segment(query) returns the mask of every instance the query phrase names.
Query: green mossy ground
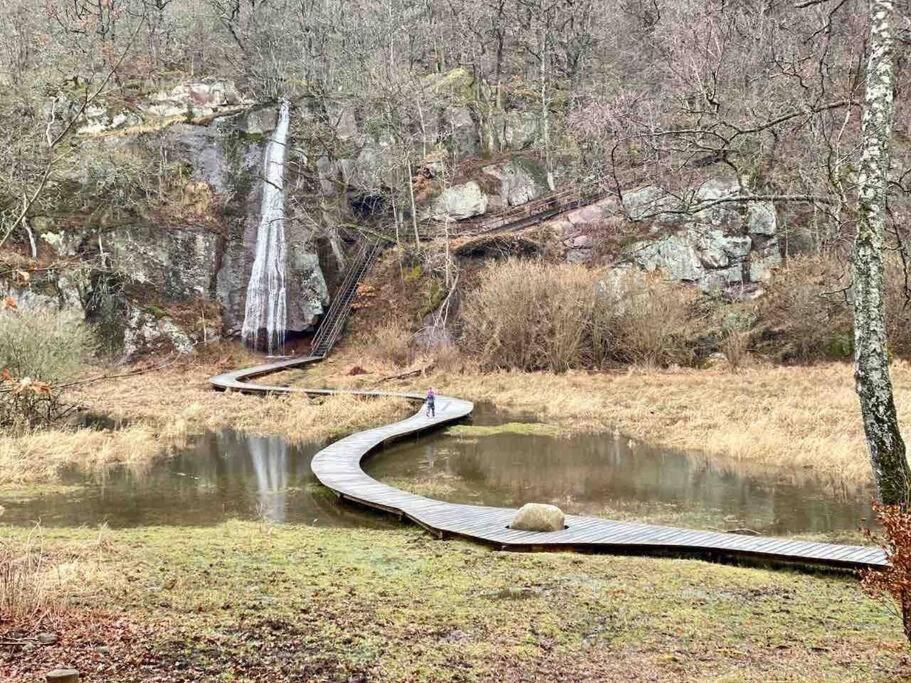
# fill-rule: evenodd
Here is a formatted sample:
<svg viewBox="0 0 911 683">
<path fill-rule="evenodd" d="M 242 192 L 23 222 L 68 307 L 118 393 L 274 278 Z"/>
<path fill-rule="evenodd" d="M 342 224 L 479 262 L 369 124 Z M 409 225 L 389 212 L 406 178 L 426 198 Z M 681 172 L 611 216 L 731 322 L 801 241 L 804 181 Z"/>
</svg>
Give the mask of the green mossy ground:
<svg viewBox="0 0 911 683">
<path fill-rule="evenodd" d="M 410 526 L 391 531 L 328 529 L 233 522 L 210 528 L 153 528 L 122 530 L 47 529 L 42 532 L 43 551 L 87 568 L 75 587 L 74 610 L 104 610 L 151 628 L 142 658 L 148 676 L 168 669 L 175 680 L 505 681 L 662 680 L 886 680 L 911 674 L 898 621 L 885 605 L 863 596 L 855 578 L 712 564 L 700 561 L 554 553 L 522 554 L 498 552 L 459 541 L 438 541 Z M 103 680 L 132 680 L 123 665 Z M 7 528 L 2 535 L 24 537 L 28 531 Z"/>
</svg>

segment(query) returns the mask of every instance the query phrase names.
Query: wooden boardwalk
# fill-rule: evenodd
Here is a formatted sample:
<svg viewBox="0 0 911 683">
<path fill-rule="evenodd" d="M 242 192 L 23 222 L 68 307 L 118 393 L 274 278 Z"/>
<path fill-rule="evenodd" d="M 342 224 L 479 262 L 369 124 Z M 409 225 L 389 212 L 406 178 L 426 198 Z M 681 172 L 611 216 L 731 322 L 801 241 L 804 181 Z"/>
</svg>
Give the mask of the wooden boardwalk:
<svg viewBox="0 0 911 683">
<path fill-rule="evenodd" d="M 457 536 L 485 543 L 504 550 L 574 550 L 592 552 L 642 553 L 694 557 L 717 560 L 744 560 L 767 563 L 851 569 L 886 565 L 886 558 L 882 550 L 872 547 L 829 544 L 781 538 L 703 531 L 569 515 L 564 530 L 544 533 L 512 530 L 508 527 L 516 509 L 451 503 L 412 494 L 382 483 L 367 475 L 361 468 L 362 459 L 383 444 L 465 418 L 474 409 L 471 402 L 449 396 L 437 396 L 435 418 L 427 418 L 422 410 L 402 421 L 355 433 L 324 448 L 313 459 L 312 468 L 319 481 L 344 499 L 409 519 L 440 537 Z M 313 395 L 348 393 L 369 396 L 398 396 L 422 402 L 422 395 L 366 391 L 311 390 L 260 384 L 249 381 L 272 373 L 317 361 L 320 357 L 300 357 L 227 373 L 210 379 L 217 389 L 256 393 L 276 393 L 301 392 Z"/>
</svg>

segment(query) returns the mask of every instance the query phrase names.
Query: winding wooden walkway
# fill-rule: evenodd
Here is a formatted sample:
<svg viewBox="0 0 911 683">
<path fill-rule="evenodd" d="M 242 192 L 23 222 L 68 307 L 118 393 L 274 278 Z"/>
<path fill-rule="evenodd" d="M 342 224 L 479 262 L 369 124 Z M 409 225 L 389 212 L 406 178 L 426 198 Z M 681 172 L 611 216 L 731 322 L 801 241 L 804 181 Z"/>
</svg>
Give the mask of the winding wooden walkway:
<svg viewBox="0 0 911 683">
<path fill-rule="evenodd" d="M 382 483 L 367 475 L 361 468 L 361 462 L 367 455 L 385 443 L 463 419 L 472 412 L 473 403 L 455 397 L 437 396 L 436 418 L 427 418 L 422 409 L 407 419 L 353 434 L 330 445 L 317 453 L 312 462 L 312 469 L 320 482 L 344 499 L 409 519 L 440 537 L 452 535 L 475 540 L 506 550 L 568 550 L 686 556 L 718 560 L 747 560 L 768 563 L 851 569 L 886 565 L 886 557 L 879 548 L 820 543 L 781 538 L 742 535 L 668 527 L 582 516 L 567 516 L 567 529 L 547 533 L 510 530 L 508 526 L 516 509 L 451 503 L 412 494 Z M 339 391 L 327 389 L 302 389 L 261 384 L 251 381 L 269 374 L 320 360 L 318 355 L 276 362 L 222 374 L 209 380 L 216 389 L 262 394 L 300 392 L 312 395 L 347 393 L 368 396 L 394 396 L 422 402 L 422 395 L 369 391 Z"/>
</svg>

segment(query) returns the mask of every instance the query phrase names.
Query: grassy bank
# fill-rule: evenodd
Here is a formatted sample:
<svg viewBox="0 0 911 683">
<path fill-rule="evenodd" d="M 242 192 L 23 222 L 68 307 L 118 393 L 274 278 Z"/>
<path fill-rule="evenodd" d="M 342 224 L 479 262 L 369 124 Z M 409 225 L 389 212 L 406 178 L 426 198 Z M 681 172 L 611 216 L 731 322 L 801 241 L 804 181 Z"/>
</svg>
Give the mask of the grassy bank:
<svg viewBox="0 0 911 683">
<path fill-rule="evenodd" d="M 435 370 L 398 379 L 388 379 L 402 370 L 368 359 L 356 348 L 349 348 L 306 370 L 286 371 L 265 380 L 277 384 L 423 391 L 431 384 L 439 391 L 490 403 L 518 417 L 530 416 L 565 430 L 618 430 L 644 442 L 736 460 L 751 465 L 825 477 L 841 485 L 860 487 L 870 484 L 870 473 L 850 365 L 839 363 L 802 367 L 758 365 L 735 372 L 723 369 L 673 370 L 639 369 L 599 373 L 485 373 Z M 412 409 L 402 400 L 356 399 L 344 396 L 315 401 L 301 395 L 266 398 L 213 392 L 207 378 L 225 367 L 208 361 L 86 385 L 69 397 L 85 409 L 123 423 L 119 430 L 77 429 L 56 430 L 20 437 L 0 437 L 0 486 L 54 481 L 67 463 L 96 468 L 113 462 L 144 463 L 183 444 L 190 433 L 228 427 L 254 433 L 283 435 L 296 440 L 323 440 L 405 415 Z M 900 419 L 911 422 L 911 364 L 896 361 L 893 368 Z M 256 362 L 251 357 L 232 359 L 231 367 Z"/>
<path fill-rule="evenodd" d="M 30 642 L 38 631 L 57 631 L 61 640 L 55 645 L 0 649 L 0 679 L 29 680 L 56 664 L 73 663 L 101 680 L 148 680 L 467 681 L 562 681 L 715 679 L 734 680 L 885 680 L 911 674 L 898 621 L 884 605 L 863 596 L 854 578 L 714 565 L 698 561 L 575 555 L 499 553 L 458 541 L 437 542 L 419 530 L 357 531 L 233 522 L 213 528 L 114 530 L 44 530 L 40 544 L 58 601 L 66 596 L 67 611 L 55 616 L 3 624 L 0 639 Z M 22 541 L 25 531 L 5 529 L 8 541 Z"/>
<path fill-rule="evenodd" d="M 188 437 L 204 430 L 231 428 L 255 434 L 279 434 L 298 441 L 323 441 L 406 414 L 410 409 L 407 402 L 394 399 L 373 400 L 342 396 L 312 400 L 303 395 L 263 397 L 217 392 L 211 389 L 207 379 L 221 370 L 216 364 L 203 362 L 196 364 L 176 365 L 157 371 L 88 384 L 67 395 L 69 401 L 118 425 L 112 429 L 86 428 L 61 428 L 20 436 L 0 435 L 0 488 L 56 481 L 64 468 L 72 464 L 90 471 L 117 463 L 141 466 L 184 445 Z M 254 360 L 242 357 L 237 363 L 253 364 Z"/>
<path fill-rule="evenodd" d="M 430 384 L 439 391 L 474 400 L 491 402 L 500 408 L 520 414 L 530 414 L 547 423 L 574 430 L 619 430 L 639 440 L 668 447 L 736 459 L 745 463 L 805 471 L 851 486 L 864 486 L 870 483 L 870 469 L 850 365 L 842 362 L 800 367 L 758 365 L 735 372 L 723 369 L 633 369 L 606 373 L 568 372 L 563 374 L 503 372 L 499 373 L 449 372 L 433 370 L 425 374 L 381 383 L 392 390 L 424 390 Z M 274 376 L 270 381 L 299 385 L 376 386 L 378 379 L 397 373 L 394 368 L 364 358 L 351 349 L 322 365 Z M 911 424 L 911 364 L 896 361 L 892 367 L 900 421 Z M 367 372 L 353 376 L 347 373 L 356 365 Z"/>
</svg>

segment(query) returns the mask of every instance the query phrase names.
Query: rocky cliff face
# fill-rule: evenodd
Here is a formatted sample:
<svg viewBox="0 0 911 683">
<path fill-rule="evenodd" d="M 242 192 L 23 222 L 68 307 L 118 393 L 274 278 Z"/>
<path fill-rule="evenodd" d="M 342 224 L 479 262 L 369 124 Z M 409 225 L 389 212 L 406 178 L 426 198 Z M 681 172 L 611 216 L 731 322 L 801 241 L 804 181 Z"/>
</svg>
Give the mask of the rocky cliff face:
<svg viewBox="0 0 911 683">
<path fill-rule="evenodd" d="M 246 287 L 252 265 L 261 198 L 263 153 L 267 136 L 276 124 L 276 107 L 257 105 L 240 99 L 229 84 L 193 84 L 173 89 L 140 109 L 142 120 L 97 110 L 90 111 L 82 130 L 94 155 L 146 156 L 151 142 L 164 161 L 181 169 L 182 200 L 167 210 L 162 206 L 112 226 L 104 225 L 81 229 L 50 216 L 34 221 L 43 249 L 51 249 L 59 257 L 80 259 L 84 265 L 65 279 L 46 277 L 39 287 L 49 294 L 35 304 L 39 305 L 63 301 L 89 309 L 95 284 L 92 270 L 98 268 L 118 278 L 117 294 L 123 297 L 124 335 L 127 354 L 155 345 L 159 331 L 178 350 L 187 350 L 189 341 L 220 334 L 237 335 L 243 321 Z M 329 298 L 311 226 L 300 219 L 287 224 L 288 330 L 300 333 L 314 328 Z M 211 320 L 199 326 L 179 326 L 168 312 L 170 305 L 186 306 L 208 302 L 218 304 L 220 326 Z"/>
<path fill-rule="evenodd" d="M 169 168 L 176 191 L 122 220 L 108 220 L 96 209 L 85 226 L 56 216 L 40 216 L 31 221 L 43 250 L 80 267 L 56 268 L 16 292 L 23 304 L 80 307 L 92 316 L 116 314 L 129 354 L 164 345 L 186 351 L 196 340 L 240 334 L 261 206 L 263 157 L 268 137 L 277 124 L 277 105 L 260 105 L 243 97 L 228 83 L 209 82 L 177 85 L 124 112 L 97 106 L 88 112 L 80 132 L 92 156 L 139 168 Z M 329 297 L 324 274 L 344 267 L 344 252 L 336 225 L 388 218 L 390 191 L 407 187 L 411 170 L 419 220 L 441 223 L 470 219 L 535 200 L 550 191 L 548 175 L 573 179 L 572 160 L 557 157 L 549 170 L 540 160 L 541 129 L 537 112 L 511 109 L 486 113 L 468 74 L 461 69 L 433 78 L 428 87 L 438 95 L 422 129 L 428 154 L 419 164 L 406 165 L 395 136 L 353 102 L 295 102 L 286 175 L 288 330 L 305 333 L 317 324 Z M 546 226 L 557 236 L 567 261 L 575 262 L 621 261 L 699 286 L 704 292 L 753 293 L 779 263 L 778 215 L 772 203 L 737 199 L 745 193 L 737 179 L 715 178 L 690 191 L 672 193 L 655 185 L 624 192 L 621 200 L 610 197 L 554 218 Z M 118 301 L 101 305 L 101 294 L 113 292 Z M 84 174 L 74 173 L 70 185 L 86 184 Z M 103 191 L 94 191 L 93 201 L 104 204 Z"/>
<path fill-rule="evenodd" d="M 548 223 L 561 237 L 567 260 L 574 262 L 589 262 L 596 258 L 603 241 L 610 236 L 598 229 L 605 225 L 612 226 L 617 235 L 626 236 L 625 244 L 614 245 L 615 257 L 649 271 L 659 271 L 672 280 L 697 284 L 706 293 L 725 291 L 734 294 L 752 294 L 771 277 L 773 269 L 781 264 L 778 236 L 778 213 L 772 202 L 739 200 L 739 196 L 749 196 L 735 178 L 712 178 L 690 192 L 671 193 L 659 187 L 650 186 L 623 193 L 622 203 L 611 197 L 568 213 Z"/>
</svg>

